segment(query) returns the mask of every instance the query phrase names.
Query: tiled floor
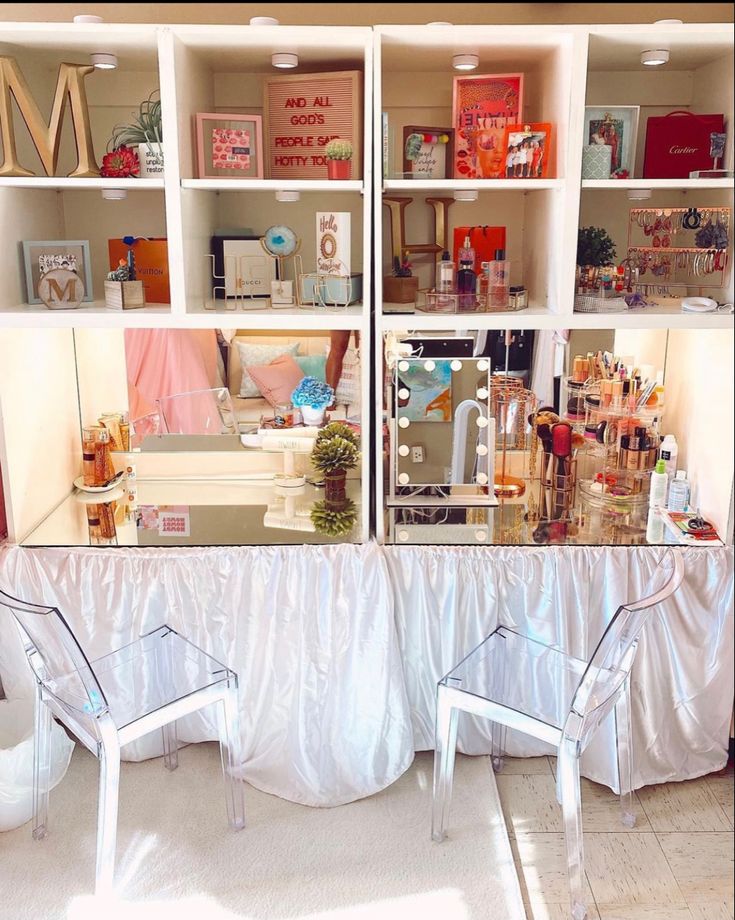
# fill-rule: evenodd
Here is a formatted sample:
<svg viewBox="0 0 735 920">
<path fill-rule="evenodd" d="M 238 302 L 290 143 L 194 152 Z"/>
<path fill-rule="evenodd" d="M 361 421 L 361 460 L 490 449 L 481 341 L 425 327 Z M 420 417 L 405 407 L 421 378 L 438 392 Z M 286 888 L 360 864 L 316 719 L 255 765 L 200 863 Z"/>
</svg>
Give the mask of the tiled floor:
<svg viewBox="0 0 735 920">
<path fill-rule="evenodd" d="M 583 780 L 583 817 L 590 920 L 735 920 L 733 904 L 733 786 L 735 778 L 732 768 L 694 781 L 647 787 L 635 793 L 636 826 L 630 830 L 620 823 L 618 799 L 605 787 Z M 528 759 L 508 759 L 502 773 L 496 779 L 519 874 L 529 920 L 569 920 L 565 851 L 560 811 L 556 802 L 553 758 L 540 757 Z"/>
</svg>

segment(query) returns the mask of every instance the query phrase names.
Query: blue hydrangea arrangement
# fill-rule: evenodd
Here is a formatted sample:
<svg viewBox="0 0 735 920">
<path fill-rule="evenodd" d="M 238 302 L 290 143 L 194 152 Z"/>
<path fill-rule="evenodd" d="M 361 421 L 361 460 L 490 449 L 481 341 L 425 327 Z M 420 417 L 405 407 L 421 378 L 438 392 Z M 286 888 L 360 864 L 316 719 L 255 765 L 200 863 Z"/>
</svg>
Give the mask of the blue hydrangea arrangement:
<svg viewBox="0 0 735 920">
<path fill-rule="evenodd" d="M 325 408 L 331 404 L 334 398 L 334 391 L 331 386 L 312 376 L 305 376 L 300 382 L 291 395 L 292 405 L 298 408 L 306 406 L 316 409 Z"/>
</svg>

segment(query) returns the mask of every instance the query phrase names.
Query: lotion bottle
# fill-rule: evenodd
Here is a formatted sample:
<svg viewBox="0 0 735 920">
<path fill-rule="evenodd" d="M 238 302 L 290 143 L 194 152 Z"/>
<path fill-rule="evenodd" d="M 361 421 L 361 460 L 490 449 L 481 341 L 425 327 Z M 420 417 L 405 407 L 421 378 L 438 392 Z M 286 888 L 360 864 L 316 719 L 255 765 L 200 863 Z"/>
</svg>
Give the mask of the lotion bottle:
<svg viewBox="0 0 735 920">
<path fill-rule="evenodd" d="M 450 259 L 450 255 L 448 251 L 444 251 L 442 258 L 438 266 L 438 280 L 437 291 L 441 293 L 453 293 L 455 290 L 455 273 L 456 267 L 454 262 Z"/>
<path fill-rule="evenodd" d="M 669 511 L 682 512 L 686 510 L 689 501 L 690 485 L 686 477 L 686 471 L 682 470 L 678 470 L 675 477 L 672 481 L 669 490 L 669 495 L 667 507 Z"/>
</svg>

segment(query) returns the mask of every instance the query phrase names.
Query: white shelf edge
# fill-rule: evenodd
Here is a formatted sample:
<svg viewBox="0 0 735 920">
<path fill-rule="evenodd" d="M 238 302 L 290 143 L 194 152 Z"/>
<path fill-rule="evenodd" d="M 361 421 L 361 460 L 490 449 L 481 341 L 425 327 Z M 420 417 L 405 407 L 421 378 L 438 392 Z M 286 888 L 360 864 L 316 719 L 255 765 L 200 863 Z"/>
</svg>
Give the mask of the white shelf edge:
<svg viewBox="0 0 735 920">
<path fill-rule="evenodd" d="M 314 191 L 320 192 L 331 191 L 363 192 L 365 187 L 363 180 L 316 180 L 294 179 L 289 180 L 269 179 L 221 179 L 181 179 L 181 188 L 190 189 L 220 191 Z"/>
<path fill-rule="evenodd" d="M 84 190 L 121 189 L 137 191 L 156 190 L 164 190 L 164 178 L 145 178 L 139 179 L 98 177 L 86 178 L 64 177 L 44 177 L 32 176 L 30 177 L 0 177 L 0 188 L 28 188 L 68 190 Z"/>
<path fill-rule="evenodd" d="M 699 179 L 690 179 L 621 179 L 593 180 L 583 179 L 581 184 L 583 190 L 592 189 L 649 189 L 653 190 L 660 189 L 682 190 L 697 189 L 718 189 L 733 190 L 735 181 L 731 178 Z"/>
<path fill-rule="evenodd" d="M 484 179 L 480 180 L 464 179 L 383 179 L 383 192 L 412 190 L 455 191 L 531 191 L 549 189 L 562 189 L 565 184 L 565 179 Z"/>
</svg>

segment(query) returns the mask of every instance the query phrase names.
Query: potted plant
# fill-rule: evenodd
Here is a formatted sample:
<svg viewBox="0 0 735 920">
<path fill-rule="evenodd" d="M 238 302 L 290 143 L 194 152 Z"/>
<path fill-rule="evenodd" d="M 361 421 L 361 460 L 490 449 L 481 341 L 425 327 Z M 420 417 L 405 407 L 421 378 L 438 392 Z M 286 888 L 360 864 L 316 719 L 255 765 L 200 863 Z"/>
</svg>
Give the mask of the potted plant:
<svg viewBox="0 0 735 920">
<path fill-rule="evenodd" d="M 312 376 L 305 376 L 291 394 L 292 405 L 301 411 L 302 418 L 305 425 L 322 425 L 326 409 L 332 402 L 334 398 L 334 389 L 324 382 Z"/>
<path fill-rule="evenodd" d="M 347 471 L 356 467 L 360 460 L 359 439 L 350 427 L 339 421 L 326 426 L 318 437 L 311 455 L 312 466 L 323 476 L 325 487 L 325 501 L 328 510 L 343 510 L 348 502 L 346 491 L 346 481 Z"/>
<path fill-rule="evenodd" d="M 120 173 L 106 172 L 108 157 L 111 161 L 118 157 L 121 150 L 137 152 L 139 163 L 139 174 L 140 178 L 163 177 L 164 162 L 161 103 L 157 89 L 141 104 L 129 124 L 114 126 L 108 146 L 108 154 L 103 160 L 101 174 L 107 176 L 120 176 Z"/>
<path fill-rule="evenodd" d="M 145 307 L 145 298 L 143 282 L 135 279 L 135 273 L 124 260 L 120 260 L 118 268 L 108 273 L 104 284 L 105 296 L 105 306 L 110 309 L 131 309 Z"/>
<path fill-rule="evenodd" d="M 326 500 L 315 502 L 312 508 L 310 516 L 311 520 L 314 525 L 316 532 L 331 537 L 338 537 L 348 535 L 353 528 L 357 519 L 357 508 L 354 501 L 347 499 L 343 508 L 331 507 Z"/>
<path fill-rule="evenodd" d="M 578 232 L 577 255 L 577 262 L 579 277 L 579 291 L 597 290 L 597 281 L 600 268 L 613 264 L 616 257 L 616 248 L 613 240 L 603 228 L 591 227 L 581 227 Z"/>
<path fill-rule="evenodd" d="M 327 164 L 328 178 L 332 180 L 349 180 L 351 177 L 351 160 L 353 153 L 352 143 L 344 139 L 335 138 L 327 143 L 325 147 L 325 154 L 327 158 Z"/>
<path fill-rule="evenodd" d="M 383 281 L 383 301 L 393 303 L 412 303 L 416 301 L 418 289 L 418 279 L 412 275 L 412 267 L 407 258 L 408 253 L 404 252 L 402 261 L 397 256 L 394 258 L 392 275 L 384 276 Z"/>
</svg>

